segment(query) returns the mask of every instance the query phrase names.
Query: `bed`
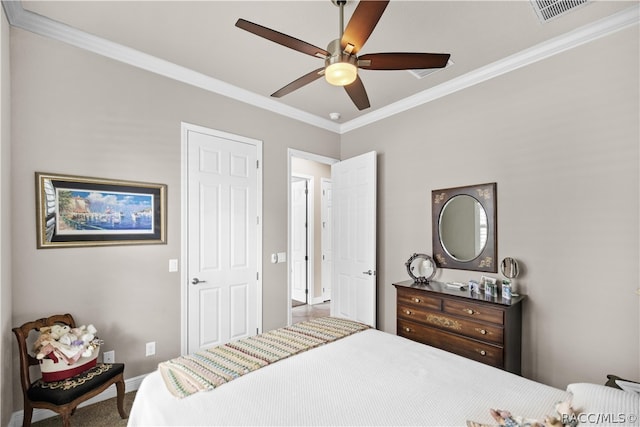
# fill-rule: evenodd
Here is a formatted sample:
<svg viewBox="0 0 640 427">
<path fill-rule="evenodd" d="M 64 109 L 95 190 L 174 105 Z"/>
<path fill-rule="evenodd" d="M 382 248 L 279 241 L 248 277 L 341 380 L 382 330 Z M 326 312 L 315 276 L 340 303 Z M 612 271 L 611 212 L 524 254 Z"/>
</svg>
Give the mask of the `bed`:
<svg viewBox="0 0 640 427">
<path fill-rule="evenodd" d="M 146 376 L 139 388 L 128 421 L 128 426 L 193 425 L 277 425 L 295 426 L 316 425 L 464 425 L 470 420 L 480 423 L 497 424 L 490 414 L 490 408 L 508 410 L 514 415 L 541 420 L 547 415 L 555 415 L 555 403 L 571 398 L 571 392 L 550 387 L 462 357 L 394 335 L 373 329 L 366 329 L 267 365 L 210 390 L 198 392 L 181 399 L 170 393 L 163 376 L 158 370 Z M 620 390 L 609 389 L 623 394 L 615 397 L 615 405 L 621 399 L 625 411 L 630 414 L 639 413 L 637 397 L 628 399 L 631 394 Z M 583 393 L 583 385 L 576 384 L 582 406 L 594 396 L 600 402 L 601 386 Z M 597 407 L 602 412 L 610 407 Z"/>
</svg>

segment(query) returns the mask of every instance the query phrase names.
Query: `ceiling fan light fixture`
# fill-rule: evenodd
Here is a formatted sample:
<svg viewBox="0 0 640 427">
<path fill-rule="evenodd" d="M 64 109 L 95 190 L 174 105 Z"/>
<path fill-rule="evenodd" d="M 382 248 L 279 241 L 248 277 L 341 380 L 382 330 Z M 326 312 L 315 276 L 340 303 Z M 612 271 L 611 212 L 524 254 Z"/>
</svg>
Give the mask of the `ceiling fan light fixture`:
<svg viewBox="0 0 640 427">
<path fill-rule="evenodd" d="M 353 64 L 349 62 L 334 62 L 326 67 L 325 72 L 325 78 L 328 83 L 337 86 L 346 86 L 354 82 L 357 76 L 357 67 Z"/>
</svg>

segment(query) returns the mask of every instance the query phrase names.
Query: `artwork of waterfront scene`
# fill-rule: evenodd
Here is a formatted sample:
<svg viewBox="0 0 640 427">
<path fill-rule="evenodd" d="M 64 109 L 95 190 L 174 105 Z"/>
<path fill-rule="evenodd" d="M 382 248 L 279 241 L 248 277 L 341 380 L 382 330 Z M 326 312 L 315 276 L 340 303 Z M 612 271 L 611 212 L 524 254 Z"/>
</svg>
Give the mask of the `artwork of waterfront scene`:
<svg viewBox="0 0 640 427">
<path fill-rule="evenodd" d="M 136 193 L 108 192 L 89 191 L 66 188 L 56 188 L 56 195 L 57 208 L 56 233 L 59 235 L 85 233 L 89 231 L 93 234 L 114 234 L 135 232 L 144 234 L 154 232 L 154 216 L 153 212 L 154 200 L 154 194 Z"/>
</svg>

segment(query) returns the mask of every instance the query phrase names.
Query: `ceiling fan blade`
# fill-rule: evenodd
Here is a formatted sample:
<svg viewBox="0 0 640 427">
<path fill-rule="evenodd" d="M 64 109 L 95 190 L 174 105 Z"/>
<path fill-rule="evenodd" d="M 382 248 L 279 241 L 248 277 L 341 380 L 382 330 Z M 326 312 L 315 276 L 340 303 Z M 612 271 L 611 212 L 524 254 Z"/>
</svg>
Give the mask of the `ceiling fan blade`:
<svg viewBox="0 0 640 427">
<path fill-rule="evenodd" d="M 344 31 L 341 41 L 341 46 L 343 50 L 347 50 L 349 53 L 356 54 L 364 45 L 370 36 L 382 15 L 389 2 L 388 0 L 384 1 L 369 1 L 361 0 L 358 4 L 351 18 Z M 352 45 L 353 48 L 350 52 L 346 45 Z"/>
<path fill-rule="evenodd" d="M 358 67 L 363 69 L 378 70 L 397 70 L 418 69 L 441 68 L 445 67 L 450 57 L 450 54 L 420 53 L 378 53 L 376 54 L 366 54 L 358 57 Z"/>
<path fill-rule="evenodd" d="M 359 110 L 363 110 L 369 108 L 370 106 L 369 100 L 364 86 L 359 76 L 357 76 L 355 81 L 349 85 L 345 86 L 344 87 L 347 93 L 353 102 Z"/>
<path fill-rule="evenodd" d="M 311 72 L 303 76 L 288 84 L 271 95 L 273 97 L 279 98 L 300 88 L 316 80 L 321 77 L 324 73 L 324 66 Z"/>
<path fill-rule="evenodd" d="M 331 55 L 327 51 L 318 47 L 293 37 L 243 19 L 238 19 L 235 25 L 240 28 L 259 36 L 292 49 L 315 57 L 324 58 Z"/>
</svg>

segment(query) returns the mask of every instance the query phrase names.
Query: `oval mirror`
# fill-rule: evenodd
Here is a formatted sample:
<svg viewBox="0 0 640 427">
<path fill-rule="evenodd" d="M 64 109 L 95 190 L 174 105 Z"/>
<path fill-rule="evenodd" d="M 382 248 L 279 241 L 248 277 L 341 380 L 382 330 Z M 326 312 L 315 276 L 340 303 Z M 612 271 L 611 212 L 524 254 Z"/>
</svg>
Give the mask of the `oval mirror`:
<svg viewBox="0 0 640 427">
<path fill-rule="evenodd" d="M 432 228 L 433 256 L 436 267 L 491 272 L 498 272 L 496 259 L 497 253 L 496 183 L 489 183 L 480 185 L 452 188 L 432 191 Z"/>
<path fill-rule="evenodd" d="M 446 202 L 440 214 L 439 225 L 440 240 L 443 248 L 452 258 L 462 262 L 467 262 L 473 260 L 481 254 L 486 245 L 487 239 L 487 216 L 484 209 L 477 199 L 465 194 L 453 197 Z"/>
</svg>

